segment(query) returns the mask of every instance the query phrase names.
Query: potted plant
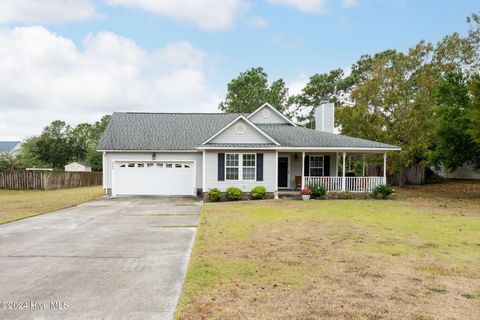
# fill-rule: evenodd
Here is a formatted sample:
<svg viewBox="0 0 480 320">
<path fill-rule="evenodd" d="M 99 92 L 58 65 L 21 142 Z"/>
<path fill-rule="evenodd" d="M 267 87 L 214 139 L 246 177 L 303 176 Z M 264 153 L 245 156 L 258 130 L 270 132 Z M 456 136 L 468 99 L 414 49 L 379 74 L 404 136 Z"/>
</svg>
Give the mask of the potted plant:
<svg viewBox="0 0 480 320">
<path fill-rule="evenodd" d="M 300 195 L 301 194 L 303 200 L 309 200 L 311 195 L 311 190 L 309 188 L 305 188 L 300 191 Z"/>
</svg>

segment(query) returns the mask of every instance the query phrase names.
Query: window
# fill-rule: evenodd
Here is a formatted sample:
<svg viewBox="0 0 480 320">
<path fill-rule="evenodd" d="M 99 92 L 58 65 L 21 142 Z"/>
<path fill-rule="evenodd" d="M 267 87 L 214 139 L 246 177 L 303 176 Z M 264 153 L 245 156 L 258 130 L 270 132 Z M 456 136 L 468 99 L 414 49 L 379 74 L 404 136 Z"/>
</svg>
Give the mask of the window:
<svg viewBox="0 0 480 320">
<path fill-rule="evenodd" d="M 255 180 L 256 178 L 256 154 L 243 154 L 242 173 L 242 179 L 245 180 Z"/>
<path fill-rule="evenodd" d="M 256 154 L 225 154 L 225 176 L 226 180 L 256 180 Z"/>
<path fill-rule="evenodd" d="M 226 180 L 239 180 L 239 154 L 226 154 L 225 171 L 226 169 L 225 174 Z"/>
<path fill-rule="evenodd" d="M 310 158 L 310 162 L 309 171 L 310 169 L 309 175 L 312 176 L 323 176 L 323 156 L 313 155 L 311 155 Z"/>
</svg>

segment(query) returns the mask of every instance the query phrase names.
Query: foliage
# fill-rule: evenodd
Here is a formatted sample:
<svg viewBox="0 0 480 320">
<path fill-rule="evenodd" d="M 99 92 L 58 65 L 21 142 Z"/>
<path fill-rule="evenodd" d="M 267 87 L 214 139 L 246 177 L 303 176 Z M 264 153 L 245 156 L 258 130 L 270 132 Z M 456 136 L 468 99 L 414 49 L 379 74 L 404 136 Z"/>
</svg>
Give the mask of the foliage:
<svg viewBox="0 0 480 320">
<path fill-rule="evenodd" d="M 431 155 L 432 162 L 435 166 L 442 164 L 446 169 L 452 171 L 466 163 L 473 163 L 480 168 L 480 144 L 475 142 L 469 132 L 475 128 L 471 113 L 472 103 L 469 91 L 469 78 L 461 72 L 453 72 L 447 74 L 444 80 L 438 84 L 436 95 L 437 105 L 434 109 L 436 122 L 435 131 L 435 141 L 436 145 Z"/>
<path fill-rule="evenodd" d="M 470 83 L 470 86 L 469 86 L 472 97 L 470 112 L 470 117 L 472 122 L 471 126 L 468 131 L 468 133 L 474 141 L 478 144 L 480 144 L 480 75 L 475 75 Z"/>
<path fill-rule="evenodd" d="M 285 82 L 281 79 L 274 81 L 269 86 L 267 73 L 260 67 L 258 68 L 252 68 L 242 73 L 228 84 L 226 97 L 224 101 L 219 104 L 219 109 L 227 113 L 248 113 L 252 112 L 267 102 L 282 112 L 287 109 L 291 102 Z"/>
<path fill-rule="evenodd" d="M 61 169 L 70 162 L 75 161 L 84 162 L 91 167 L 95 171 L 102 171 L 102 154 L 95 150 L 102 134 L 106 128 L 110 119 L 110 115 L 106 115 L 99 121 L 93 124 L 83 123 L 72 128 L 63 121 L 58 120 L 54 121 L 43 129 L 42 133 L 38 136 L 31 137 L 25 140 L 22 145 L 22 153 L 16 157 L 20 167 L 26 168 L 31 167 L 51 167 Z"/>
<path fill-rule="evenodd" d="M 263 186 L 257 186 L 251 189 L 251 198 L 254 199 L 264 199 L 266 195 L 266 188 Z"/>
<path fill-rule="evenodd" d="M 10 153 L 0 153 L 0 170 L 6 170 L 17 169 L 21 168 L 21 163 L 19 158 L 15 156 Z"/>
<path fill-rule="evenodd" d="M 325 186 L 317 184 L 313 185 L 308 186 L 311 192 L 311 198 L 314 199 L 325 199 L 325 198 L 327 191 L 325 187 Z"/>
<path fill-rule="evenodd" d="M 217 188 L 213 188 L 209 190 L 207 194 L 209 201 L 214 202 L 215 202 L 219 201 L 222 197 L 222 192 Z"/>
<path fill-rule="evenodd" d="M 308 188 L 303 188 L 300 192 L 301 195 L 311 195 L 312 193 L 310 189 Z"/>
<path fill-rule="evenodd" d="M 380 185 L 374 188 L 373 193 L 375 197 L 383 199 L 387 199 L 390 195 L 394 193 L 394 191 L 393 187 L 387 184 L 385 185 Z"/>
<path fill-rule="evenodd" d="M 227 199 L 231 201 L 235 201 L 243 199 L 244 195 L 243 191 L 238 188 L 234 187 L 229 187 L 226 191 L 225 195 Z"/>
</svg>

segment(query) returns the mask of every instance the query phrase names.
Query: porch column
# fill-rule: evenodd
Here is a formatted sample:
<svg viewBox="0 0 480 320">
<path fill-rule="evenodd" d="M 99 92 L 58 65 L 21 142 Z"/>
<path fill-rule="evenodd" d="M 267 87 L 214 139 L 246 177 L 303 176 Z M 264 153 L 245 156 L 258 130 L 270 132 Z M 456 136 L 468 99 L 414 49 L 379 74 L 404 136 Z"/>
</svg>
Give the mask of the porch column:
<svg viewBox="0 0 480 320">
<path fill-rule="evenodd" d="M 343 152 L 343 156 L 342 169 L 343 167 L 342 174 L 342 191 L 346 191 L 346 180 L 345 176 L 346 166 L 346 152 Z"/>
<path fill-rule="evenodd" d="M 302 152 L 302 165 L 301 178 L 302 176 L 301 183 L 301 189 L 303 189 L 305 185 L 304 170 L 305 170 L 304 165 L 305 167 L 305 152 Z"/>
<path fill-rule="evenodd" d="M 387 182 L 386 174 L 387 166 L 387 155 L 386 153 L 382 154 L 384 155 L 384 167 L 383 180 L 383 184 L 386 184 Z"/>
<path fill-rule="evenodd" d="M 107 193 L 107 182 L 106 184 L 107 170 L 106 153 L 105 150 L 102 154 L 102 185 L 105 196 Z"/>
<path fill-rule="evenodd" d="M 362 169 L 362 176 L 365 176 L 365 154 L 363 154 L 363 158 Z"/>
</svg>

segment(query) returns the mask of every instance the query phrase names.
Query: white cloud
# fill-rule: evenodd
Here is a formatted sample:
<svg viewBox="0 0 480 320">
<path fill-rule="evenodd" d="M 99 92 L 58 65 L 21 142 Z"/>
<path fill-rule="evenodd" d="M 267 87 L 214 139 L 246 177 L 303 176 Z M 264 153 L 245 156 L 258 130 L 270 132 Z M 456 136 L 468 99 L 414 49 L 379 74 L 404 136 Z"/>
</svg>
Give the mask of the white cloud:
<svg viewBox="0 0 480 320">
<path fill-rule="evenodd" d="M 40 26 L 10 28 L 0 30 L 0 140 L 22 138 L 39 133 L 42 128 L 53 120 L 58 119 L 74 124 L 86 121 L 90 122 L 98 119 L 101 115 L 115 111 L 143 111 L 158 112 L 215 111 L 221 98 L 206 83 L 206 66 L 210 58 L 206 53 L 194 47 L 188 42 L 176 42 L 154 51 L 146 51 L 131 40 L 110 32 L 103 32 L 86 36 L 82 49 L 76 46 L 70 38 L 61 37 Z"/>
<path fill-rule="evenodd" d="M 342 0 L 342 2 L 343 6 L 348 7 L 353 7 L 358 5 L 358 0 Z"/>
<path fill-rule="evenodd" d="M 344 7 L 353 7 L 358 4 L 358 0 L 297 0 L 266 0 L 271 4 L 278 5 L 282 5 L 292 7 L 300 11 L 308 13 L 320 14 L 324 14 L 328 9 L 327 7 L 331 4 L 340 3 Z"/>
<path fill-rule="evenodd" d="M 313 13 L 324 13 L 326 9 L 325 7 L 326 7 L 327 0 L 266 0 L 271 4 L 275 4 L 288 6 L 293 7 L 300 11 L 304 12 Z"/>
<path fill-rule="evenodd" d="M 26 22 L 27 23 L 50 22 L 79 21 L 93 17 L 95 14 L 95 8 L 89 0 L 2 0 L 0 3 L 0 23 Z"/>
<path fill-rule="evenodd" d="M 198 26 L 203 29 L 210 30 L 218 30 L 227 29 L 233 25 L 239 13 L 248 7 L 246 0 L 224 0 L 220 1 L 216 0 L 165 0 L 161 1 L 155 0 L 106 0 L 111 5 L 117 5 L 129 8 L 134 8 L 144 10 L 156 15 L 168 17 L 181 22 L 190 23 Z"/>
<path fill-rule="evenodd" d="M 301 94 L 303 89 L 307 84 L 309 80 L 309 77 L 305 74 L 301 73 L 297 78 L 292 81 L 287 83 L 287 87 L 289 88 L 289 94 L 292 95 L 296 95 Z"/>
</svg>

